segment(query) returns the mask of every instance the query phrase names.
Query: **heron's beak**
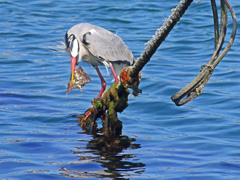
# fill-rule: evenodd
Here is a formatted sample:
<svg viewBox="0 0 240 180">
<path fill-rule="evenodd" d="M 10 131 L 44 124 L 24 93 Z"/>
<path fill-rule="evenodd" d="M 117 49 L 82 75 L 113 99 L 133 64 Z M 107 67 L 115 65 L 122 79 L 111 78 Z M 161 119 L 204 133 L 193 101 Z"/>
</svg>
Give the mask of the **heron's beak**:
<svg viewBox="0 0 240 180">
<path fill-rule="evenodd" d="M 71 81 L 73 85 L 74 74 L 76 66 L 76 58 L 78 57 L 75 57 L 71 56 L 71 77 L 72 75 L 71 80 Z"/>
</svg>

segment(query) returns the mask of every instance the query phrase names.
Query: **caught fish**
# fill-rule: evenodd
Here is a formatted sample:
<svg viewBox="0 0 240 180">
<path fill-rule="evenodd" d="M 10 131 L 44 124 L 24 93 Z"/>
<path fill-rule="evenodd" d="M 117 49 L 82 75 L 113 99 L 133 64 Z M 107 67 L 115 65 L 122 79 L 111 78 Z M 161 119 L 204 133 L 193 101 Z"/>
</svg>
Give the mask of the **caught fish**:
<svg viewBox="0 0 240 180">
<path fill-rule="evenodd" d="M 82 93 L 82 88 L 83 86 L 91 81 L 90 77 L 88 76 L 82 68 L 82 67 L 79 66 L 79 67 L 74 73 L 73 85 L 72 82 L 72 75 L 67 85 L 67 91 L 66 95 L 71 92 L 71 90 L 78 88 Z"/>
</svg>

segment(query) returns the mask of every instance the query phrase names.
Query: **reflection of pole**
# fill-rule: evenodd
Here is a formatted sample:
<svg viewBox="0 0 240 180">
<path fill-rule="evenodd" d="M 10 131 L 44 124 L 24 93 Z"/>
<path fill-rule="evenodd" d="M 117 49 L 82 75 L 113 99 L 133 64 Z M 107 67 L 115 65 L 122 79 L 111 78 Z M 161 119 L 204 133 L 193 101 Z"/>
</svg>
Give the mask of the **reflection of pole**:
<svg viewBox="0 0 240 180">
<path fill-rule="evenodd" d="M 106 135 L 94 135 L 92 140 L 87 144 L 87 149 L 91 149 L 96 150 L 95 156 L 97 152 L 101 157 L 101 160 L 99 160 L 99 163 L 101 163 L 101 166 L 107 168 L 112 178 L 122 177 L 121 171 L 126 171 L 124 172 L 133 171 L 144 172 L 145 168 L 145 164 L 135 161 L 137 162 L 132 162 L 131 158 L 135 157 L 131 154 L 118 154 L 121 152 L 125 149 L 131 148 L 132 149 L 136 149 L 140 148 L 140 144 L 135 144 L 136 139 L 134 138 L 129 138 L 128 136 L 108 137 L 104 136 Z"/>
<path fill-rule="evenodd" d="M 79 168 L 79 170 L 72 170 L 71 166 L 67 167 L 64 167 L 60 169 L 62 175 L 66 177 L 78 179 L 79 178 L 83 178 L 104 179 L 108 178 L 113 179 L 125 179 L 125 176 L 128 180 L 130 174 L 134 173 L 140 176 L 145 170 L 145 164 L 136 160 L 136 155 L 129 153 L 120 153 L 124 150 L 129 148 L 133 149 L 137 149 L 141 147 L 140 144 L 135 143 L 136 139 L 134 138 L 129 138 L 128 136 L 110 137 L 110 138 L 103 135 L 93 135 L 93 139 L 89 141 L 86 147 L 87 151 L 81 151 L 82 147 L 77 147 L 72 151 L 75 155 L 77 154 L 80 158 L 78 161 L 79 165 L 87 162 L 93 162 L 99 164 L 103 169 L 101 170 L 93 171 L 85 169 Z"/>
</svg>

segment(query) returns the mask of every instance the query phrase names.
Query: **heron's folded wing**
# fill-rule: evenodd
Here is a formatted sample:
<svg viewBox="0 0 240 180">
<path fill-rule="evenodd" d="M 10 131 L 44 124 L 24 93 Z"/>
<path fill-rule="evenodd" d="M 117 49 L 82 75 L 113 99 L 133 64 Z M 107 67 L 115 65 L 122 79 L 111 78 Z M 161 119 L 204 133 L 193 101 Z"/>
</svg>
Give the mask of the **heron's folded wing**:
<svg viewBox="0 0 240 180">
<path fill-rule="evenodd" d="M 135 59 L 134 58 L 132 53 L 124 43 L 121 38 L 114 34 L 109 31 L 102 28 L 93 28 L 95 29 L 90 29 L 89 32 L 84 35 L 84 42 L 85 40 L 87 46 L 92 54 L 97 57 L 100 57 L 108 61 L 113 61 L 111 62 L 118 61 L 127 61 L 132 65 Z"/>
</svg>

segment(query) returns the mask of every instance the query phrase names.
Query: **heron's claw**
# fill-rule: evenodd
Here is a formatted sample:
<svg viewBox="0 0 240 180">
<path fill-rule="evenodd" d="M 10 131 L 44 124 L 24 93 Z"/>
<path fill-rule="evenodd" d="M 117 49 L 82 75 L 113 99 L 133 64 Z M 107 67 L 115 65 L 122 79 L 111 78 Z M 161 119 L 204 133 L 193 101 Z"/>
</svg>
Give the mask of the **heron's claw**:
<svg viewBox="0 0 240 180">
<path fill-rule="evenodd" d="M 86 111 L 84 114 L 85 117 L 84 117 L 83 121 L 85 121 L 90 117 L 91 113 L 91 111 Z"/>
<path fill-rule="evenodd" d="M 78 122 L 79 122 L 80 125 L 82 129 L 86 131 L 87 133 L 92 134 L 94 131 L 95 133 L 95 126 L 93 125 L 95 125 L 94 121 L 90 118 L 93 118 L 90 116 L 94 114 L 90 111 L 92 110 L 88 110 L 83 114 L 82 114 Z"/>
</svg>

